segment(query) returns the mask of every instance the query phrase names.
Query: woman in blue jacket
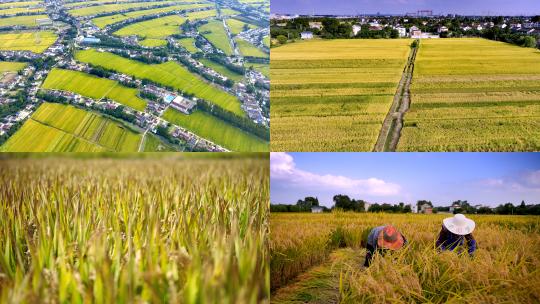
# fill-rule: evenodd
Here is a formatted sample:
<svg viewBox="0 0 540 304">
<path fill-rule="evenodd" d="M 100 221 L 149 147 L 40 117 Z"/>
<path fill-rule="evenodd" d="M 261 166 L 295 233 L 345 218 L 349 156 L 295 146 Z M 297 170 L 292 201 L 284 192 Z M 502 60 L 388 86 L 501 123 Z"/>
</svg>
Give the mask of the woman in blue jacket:
<svg viewBox="0 0 540 304">
<path fill-rule="evenodd" d="M 458 247 L 458 252 L 461 252 L 461 246 L 467 246 L 469 254 L 472 256 L 477 247 L 476 241 L 472 234 L 475 227 L 475 222 L 472 220 L 467 218 L 462 214 L 457 214 L 453 217 L 444 219 L 443 224 L 436 243 L 437 248 L 443 251 L 446 250 L 454 250 Z"/>
</svg>

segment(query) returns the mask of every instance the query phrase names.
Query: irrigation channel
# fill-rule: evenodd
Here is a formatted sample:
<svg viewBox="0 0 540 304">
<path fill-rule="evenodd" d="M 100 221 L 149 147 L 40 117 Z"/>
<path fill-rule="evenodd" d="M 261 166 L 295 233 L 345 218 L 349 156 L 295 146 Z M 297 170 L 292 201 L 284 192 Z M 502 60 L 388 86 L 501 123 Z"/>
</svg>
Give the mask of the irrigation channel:
<svg viewBox="0 0 540 304">
<path fill-rule="evenodd" d="M 414 65 L 418 49 L 420 44 L 420 40 L 415 40 L 416 43 L 412 46 L 412 50 L 405 67 L 390 109 L 384 121 L 373 151 L 376 152 L 395 151 L 398 143 L 403 125 L 403 116 L 410 106 L 410 87 L 412 80 L 414 69 Z"/>
</svg>

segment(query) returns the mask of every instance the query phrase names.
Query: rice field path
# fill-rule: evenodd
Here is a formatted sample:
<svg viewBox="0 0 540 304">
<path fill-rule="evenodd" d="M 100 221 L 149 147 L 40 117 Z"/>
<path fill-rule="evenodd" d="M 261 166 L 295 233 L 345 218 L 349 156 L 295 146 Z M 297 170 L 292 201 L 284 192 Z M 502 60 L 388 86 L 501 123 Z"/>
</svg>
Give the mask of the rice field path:
<svg viewBox="0 0 540 304">
<path fill-rule="evenodd" d="M 403 116 L 408 111 L 410 104 L 410 85 L 412 81 L 416 56 L 419 47 L 413 47 L 405 67 L 390 109 L 384 121 L 376 143 L 373 152 L 395 151 L 401 134 L 401 130 L 403 126 Z"/>
<path fill-rule="evenodd" d="M 363 264 L 365 256 L 365 249 L 340 248 L 334 251 L 330 255 L 327 262 L 311 268 L 307 271 L 300 275 L 291 283 L 275 291 L 271 296 L 271 303 L 280 304 L 297 304 L 301 303 L 324 304 L 332 304 L 340 302 L 340 276 L 342 272 L 346 272 L 350 267 L 357 268 L 363 268 Z"/>
</svg>

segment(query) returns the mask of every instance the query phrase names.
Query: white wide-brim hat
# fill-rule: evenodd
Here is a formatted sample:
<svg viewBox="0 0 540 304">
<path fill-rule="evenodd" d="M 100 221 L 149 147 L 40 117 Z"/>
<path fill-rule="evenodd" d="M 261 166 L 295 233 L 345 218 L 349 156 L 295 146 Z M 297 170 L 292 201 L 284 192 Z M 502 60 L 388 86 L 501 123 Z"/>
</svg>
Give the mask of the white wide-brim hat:
<svg viewBox="0 0 540 304">
<path fill-rule="evenodd" d="M 472 233 L 475 227 L 475 223 L 472 219 L 467 218 L 462 214 L 455 214 L 454 217 L 446 218 L 443 221 L 443 226 L 451 232 L 458 235 L 466 235 Z"/>
</svg>

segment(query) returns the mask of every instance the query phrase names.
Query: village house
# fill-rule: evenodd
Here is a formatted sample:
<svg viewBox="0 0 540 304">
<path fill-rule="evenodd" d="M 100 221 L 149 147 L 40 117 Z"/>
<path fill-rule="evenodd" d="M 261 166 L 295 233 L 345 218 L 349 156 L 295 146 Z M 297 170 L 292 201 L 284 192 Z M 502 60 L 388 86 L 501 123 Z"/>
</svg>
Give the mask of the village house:
<svg viewBox="0 0 540 304">
<path fill-rule="evenodd" d="M 355 23 L 352 27 L 353 35 L 357 36 L 356 35 L 361 31 L 361 26 L 356 24 Z"/>
<path fill-rule="evenodd" d="M 420 213 L 428 214 L 432 214 L 433 212 L 433 208 L 428 204 L 424 204 L 420 206 Z"/>
<path fill-rule="evenodd" d="M 438 33 L 448 32 L 448 28 L 446 26 L 442 26 L 438 28 Z"/>
<path fill-rule="evenodd" d="M 309 31 L 303 31 L 305 32 L 301 32 L 301 39 L 312 39 L 313 37 L 313 33 Z"/>
<path fill-rule="evenodd" d="M 195 106 L 196 106 L 196 102 L 178 95 L 171 103 L 170 106 L 175 109 L 180 111 L 185 114 L 190 114 Z"/>
<path fill-rule="evenodd" d="M 309 22 L 309 27 L 311 28 L 315 28 L 319 30 L 322 30 L 323 28 L 322 22 Z"/>
<path fill-rule="evenodd" d="M 312 214 L 313 213 L 321 213 L 323 212 L 323 208 L 319 206 L 315 206 L 311 207 Z"/>
</svg>

